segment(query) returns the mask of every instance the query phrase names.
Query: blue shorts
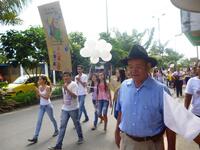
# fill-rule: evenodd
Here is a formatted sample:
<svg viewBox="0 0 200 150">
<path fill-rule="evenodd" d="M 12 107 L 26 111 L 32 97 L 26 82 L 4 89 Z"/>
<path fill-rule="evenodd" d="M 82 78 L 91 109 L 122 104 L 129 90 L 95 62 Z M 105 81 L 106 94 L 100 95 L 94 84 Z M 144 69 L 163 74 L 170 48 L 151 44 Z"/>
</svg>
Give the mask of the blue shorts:
<svg viewBox="0 0 200 150">
<path fill-rule="evenodd" d="M 97 109 L 98 116 L 102 116 L 102 114 L 103 112 L 103 115 L 107 115 L 108 110 L 109 102 L 108 100 L 98 100 Z"/>
</svg>

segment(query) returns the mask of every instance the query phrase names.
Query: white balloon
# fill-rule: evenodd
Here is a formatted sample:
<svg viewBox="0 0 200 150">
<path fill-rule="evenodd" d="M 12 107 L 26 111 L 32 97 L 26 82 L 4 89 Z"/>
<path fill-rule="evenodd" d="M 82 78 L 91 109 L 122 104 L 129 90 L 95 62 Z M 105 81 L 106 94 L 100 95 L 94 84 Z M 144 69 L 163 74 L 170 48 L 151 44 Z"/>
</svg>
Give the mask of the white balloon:
<svg viewBox="0 0 200 150">
<path fill-rule="evenodd" d="M 90 55 L 91 57 L 96 58 L 100 57 L 100 51 L 99 53 L 98 49 L 92 49 Z"/>
<path fill-rule="evenodd" d="M 95 64 L 99 62 L 99 57 L 95 58 L 96 57 L 90 57 L 90 62 L 93 64 Z"/>
<path fill-rule="evenodd" d="M 84 49 L 83 47 L 80 51 L 80 55 L 83 57 L 90 57 L 91 62 L 95 64 L 96 63 L 99 61 L 99 57 L 101 57 L 104 61 L 108 61 L 112 58 L 112 54 L 111 56 L 110 52 L 112 48 L 112 45 L 111 44 L 106 42 L 105 40 L 101 39 L 97 41 L 91 40 L 86 40 L 86 42 L 84 44 Z"/>
<path fill-rule="evenodd" d="M 111 51 L 112 47 L 113 46 L 109 43 L 107 43 L 105 47 L 105 48 L 107 51 Z"/>
<path fill-rule="evenodd" d="M 103 50 L 102 52 L 101 50 L 100 57 L 103 58 L 107 58 L 110 54 L 110 52 L 105 50 Z"/>
<path fill-rule="evenodd" d="M 112 55 L 110 54 L 106 57 L 102 57 L 103 60 L 107 62 L 111 60 L 112 59 Z"/>
<path fill-rule="evenodd" d="M 83 57 L 90 57 L 91 53 L 89 49 L 83 48 L 80 50 L 80 55 Z"/>
<path fill-rule="evenodd" d="M 104 51 L 106 47 L 107 43 L 105 40 L 101 39 L 102 40 L 97 41 L 96 48 L 97 49 L 100 51 Z"/>
<path fill-rule="evenodd" d="M 85 57 L 84 48 L 80 49 L 80 55 L 83 57 Z"/>
<path fill-rule="evenodd" d="M 90 49 L 91 49 L 95 48 L 96 44 L 96 42 L 92 40 L 86 40 L 85 44 L 84 42 L 84 47 Z"/>
<path fill-rule="evenodd" d="M 101 39 L 96 42 L 99 43 L 102 45 L 106 45 L 107 42 L 103 39 Z"/>
</svg>

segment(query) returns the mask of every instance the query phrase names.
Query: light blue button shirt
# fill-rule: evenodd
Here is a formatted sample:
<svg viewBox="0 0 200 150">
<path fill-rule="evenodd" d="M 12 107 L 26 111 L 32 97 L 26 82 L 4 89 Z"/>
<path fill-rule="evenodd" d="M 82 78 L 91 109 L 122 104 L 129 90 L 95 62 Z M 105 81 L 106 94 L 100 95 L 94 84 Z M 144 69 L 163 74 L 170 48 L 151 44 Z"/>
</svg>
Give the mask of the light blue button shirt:
<svg viewBox="0 0 200 150">
<path fill-rule="evenodd" d="M 166 86 L 153 79 L 150 77 L 148 77 L 139 88 L 136 88 L 134 83 L 132 79 L 125 80 L 122 84 L 120 88 L 119 93 L 117 105 L 116 109 L 120 112 L 122 112 L 122 116 L 120 125 L 119 126 L 121 130 L 122 131 L 130 135 L 135 136 L 141 137 L 152 136 L 157 134 L 163 131 L 165 127 L 164 121 L 163 106 L 163 90 L 169 91 Z"/>
</svg>

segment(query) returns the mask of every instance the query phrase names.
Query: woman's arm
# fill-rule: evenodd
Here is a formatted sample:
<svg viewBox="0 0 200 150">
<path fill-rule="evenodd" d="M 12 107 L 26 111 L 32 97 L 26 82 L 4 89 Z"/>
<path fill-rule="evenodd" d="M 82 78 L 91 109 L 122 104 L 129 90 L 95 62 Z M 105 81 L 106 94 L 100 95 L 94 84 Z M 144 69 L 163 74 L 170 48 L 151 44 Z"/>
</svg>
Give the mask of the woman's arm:
<svg viewBox="0 0 200 150">
<path fill-rule="evenodd" d="M 110 89 L 109 88 L 107 89 L 108 91 L 107 90 L 109 98 L 110 106 L 111 108 L 112 106 L 112 98 Z"/>
<path fill-rule="evenodd" d="M 52 94 L 50 86 L 47 86 L 45 90 L 46 90 L 46 94 L 44 95 L 43 95 L 39 93 L 39 96 L 47 100 L 51 97 L 51 92 Z"/>
</svg>

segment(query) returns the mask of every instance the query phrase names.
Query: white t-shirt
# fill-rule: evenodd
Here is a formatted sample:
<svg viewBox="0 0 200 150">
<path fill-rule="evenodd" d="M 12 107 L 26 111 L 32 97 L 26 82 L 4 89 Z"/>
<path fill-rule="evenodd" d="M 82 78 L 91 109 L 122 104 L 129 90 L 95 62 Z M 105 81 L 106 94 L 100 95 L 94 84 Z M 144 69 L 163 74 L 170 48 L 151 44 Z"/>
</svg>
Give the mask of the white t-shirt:
<svg viewBox="0 0 200 150">
<path fill-rule="evenodd" d="M 80 83 L 76 80 L 76 78 L 80 76 L 78 75 L 75 77 L 75 82 L 77 83 L 78 87 L 78 96 L 82 95 L 86 95 L 87 93 L 87 87 L 85 87 Z M 88 79 L 86 74 L 84 74 L 82 73 L 81 77 L 80 77 L 82 82 L 83 82 L 87 83 L 87 79 Z"/>
<path fill-rule="evenodd" d="M 192 109 L 191 111 L 196 115 L 200 116 L 200 79 L 198 77 L 194 77 L 190 79 L 189 80 L 186 87 L 185 93 L 193 95 L 192 96 Z"/>
<path fill-rule="evenodd" d="M 51 104 L 50 98 L 48 99 L 46 99 L 42 97 L 40 97 L 40 105 L 46 105 Z M 40 95 L 45 96 L 47 91 L 46 92 L 46 87 L 42 92 L 40 89 L 42 88 L 39 87 L 39 91 Z"/>
<path fill-rule="evenodd" d="M 68 93 L 66 90 L 65 91 L 63 87 L 62 89 L 63 95 L 63 99 L 64 103 L 62 107 L 62 110 L 68 111 L 75 110 L 79 108 L 78 98 L 74 98 L 69 94 Z M 73 81 L 70 81 L 72 82 L 68 85 L 68 89 L 73 93 L 76 95 L 77 95 L 77 88 L 78 88 L 77 84 Z"/>
</svg>

